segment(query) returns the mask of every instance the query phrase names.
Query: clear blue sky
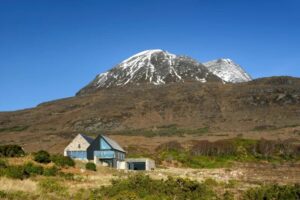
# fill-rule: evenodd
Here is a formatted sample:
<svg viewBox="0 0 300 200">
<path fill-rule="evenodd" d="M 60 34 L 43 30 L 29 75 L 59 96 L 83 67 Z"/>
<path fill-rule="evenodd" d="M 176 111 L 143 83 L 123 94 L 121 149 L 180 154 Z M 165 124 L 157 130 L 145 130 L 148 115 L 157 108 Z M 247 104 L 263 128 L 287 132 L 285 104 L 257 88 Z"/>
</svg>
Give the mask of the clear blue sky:
<svg viewBox="0 0 300 200">
<path fill-rule="evenodd" d="M 229 57 L 244 67 L 254 78 L 267 76 L 280 75 L 300 76 L 300 0 L 180 0 L 89 0 L 83 1 L 71 0 L 67 1 L 61 0 L 0 0 L 0 111 L 6 111 L 26 108 L 35 106 L 39 103 L 65 97 L 72 96 L 82 87 L 92 80 L 99 73 L 107 70 L 119 62 L 135 53 L 147 49 L 160 48 L 176 54 L 183 54 L 188 55 L 200 61 L 206 61 L 222 57 Z"/>
</svg>

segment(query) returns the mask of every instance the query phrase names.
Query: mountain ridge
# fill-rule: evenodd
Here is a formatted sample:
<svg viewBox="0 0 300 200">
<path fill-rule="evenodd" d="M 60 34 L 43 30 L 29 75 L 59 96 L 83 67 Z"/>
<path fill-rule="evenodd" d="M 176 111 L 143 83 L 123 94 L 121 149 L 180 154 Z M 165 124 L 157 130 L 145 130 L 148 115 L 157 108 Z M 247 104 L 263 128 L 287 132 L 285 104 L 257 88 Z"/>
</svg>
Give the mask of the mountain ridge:
<svg viewBox="0 0 300 200">
<path fill-rule="evenodd" d="M 153 49 L 151 50 L 146 50 L 138 53 L 124 60 L 111 69 L 101 74 L 97 75 L 95 79 L 77 93 L 77 95 L 82 95 L 102 89 L 113 87 L 123 87 L 129 85 L 149 84 L 160 85 L 175 82 L 196 81 L 204 83 L 209 82 L 230 82 L 232 83 L 249 81 L 253 79 L 238 65 L 231 61 L 230 63 L 226 62 L 224 65 L 214 63 L 214 67 L 209 63 L 206 65 L 201 63 L 194 59 L 187 56 L 176 55 L 160 49 Z M 220 71 L 224 72 L 224 74 L 230 78 L 224 77 Z"/>
</svg>

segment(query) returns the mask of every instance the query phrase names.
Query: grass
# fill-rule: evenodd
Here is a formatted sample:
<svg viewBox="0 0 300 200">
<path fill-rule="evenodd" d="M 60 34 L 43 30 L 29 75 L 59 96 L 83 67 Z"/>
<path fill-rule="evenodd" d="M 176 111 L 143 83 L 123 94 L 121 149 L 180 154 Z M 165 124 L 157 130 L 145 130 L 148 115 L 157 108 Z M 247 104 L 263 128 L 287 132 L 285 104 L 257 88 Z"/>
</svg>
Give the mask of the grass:
<svg viewBox="0 0 300 200">
<path fill-rule="evenodd" d="M 193 129 L 185 128 L 180 128 L 175 125 L 171 124 L 173 125 L 168 125 L 156 127 L 152 129 L 130 129 L 119 131 L 111 132 L 108 134 L 125 135 L 137 136 L 141 135 L 146 137 L 165 136 L 175 136 L 194 135 L 201 135 L 208 134 L 209 132 L 209 127 L 205 127 Z"/>
<path fill-rule="evenodd" d="M 167 151 L 161 152 L 158 159 L 159 161 L 160 162 L 164 160 L 168 161 L 175 160 L 180 162 L 183 166 L 183 167 L 196 168 L 221 168 L 228 167 L 232 166 L 232 165 L 234 161 L 234 157 L 226 157 L 214 156 L 216 157 L 208 156 L 193 156 L 188 153 L 190 152 L 184 151 L 176 151 L 172 150 L 174 151 Z"/>
<path fill-rule="evenodd" d="M 46 179 L 42 179 L 38 184 L 40 191 L 44 194 L 55 193 L 53 194 L 65 196 L 69 194 L 68 193 L 67 187 L 63 186 L 62 183 L 61 183 L 55 179 L 47 178 Z"/>
<path fill-rule="evenodd" d="M 4 128 L 0 128 L 0 132 L 20 132 L 28 129 L 30 127 L 26 125 L 20 125 L 18 126 L 8 127 Z"/>
<path fill-rule="evenodd" d="M 245 187 L 246 193 L 238 189 L 245 186 L 243 181 L 235 180 L 229 180 L 215 179 L 214 175 L 204 176 L 207 179 L 198 179 L 204 175 L 192 174 L 182 177 L 189 177 L 197 180 L 202 182 L 195 181 L 185 178 L 176 178 L 179 176 L 170 171 L 158 171 L 157 174 L 149 172 L 141 173 L 118 172 L 117 170 L 101 167 L 97 167 L 97 172 L 85 171 L 81 171 L 80 168 L 84 168 L 84 163 L 77 161 L 75 167 L 64 167 L 60 173 L 58 170 L 58 176 L 47 177 L 42 174 L 28 177 L 30 178 L 22 180 L 5 177 L 0 177 L 0 199 L 14 199 L 31 200 L 38 199 L 49 200 L 55 199 L 59 200 L 66 199 L 82 200 L 95 199 L 105 199 L 109 200 L 124 199 L 143 199 L 148 200 L 155 199 L 198 199 L 209 200 L 213 199 L 226 200 L 237 199 L 236 193 L 239 192 L 240 199 L 254 200 L 273 199 L 278 196 L 270 196 L 273 198 L 265 198 L 266 194 L 270 194 L 274 195 L 279 194 L 284 195 L 285 199 L 297 199 L 295 195 L 298 191 L 297 186 L 291 185 L 284 186 L 272 185 L 258 185 L 262 183 L 257 182 L 257 188 L 249 189 L 249 184 Z M 235 161 L 235 157 L 190 156 L 189 151 L 183 149 L 180 151 L 173 150 L 169 151 L 162 150 L 159 155 L 167 159 L 171 158 L 181 160 L 184 166 L 191 165 L 196 168 L 212 168 L 230 166 Z M 30 160 L 34 164 L 28 164 L 28 159 L 23 158 L 23 166 L 27 165 L 31 172 L 35 174 L 40 174 L 40 168 L 36 168 L 38 164 Z M 244 146 L 251 145 L 253 141 L 238 140 L 236 144 Z M 4 167 L 11 164 L 10 160 L 14 160 L 17 158 L 8 158 Z M 45 168 L 49 168 L 51 164 L 47 165 L 40 164 Z M 148 173 L 151 177 L 144 175 Z M 173 143 L 173 147 L 177 146 Z M 158 175 L 162 172 L 162 176 Z M 109 180 L 113 180 L 110 184 Z"/>
</svg>

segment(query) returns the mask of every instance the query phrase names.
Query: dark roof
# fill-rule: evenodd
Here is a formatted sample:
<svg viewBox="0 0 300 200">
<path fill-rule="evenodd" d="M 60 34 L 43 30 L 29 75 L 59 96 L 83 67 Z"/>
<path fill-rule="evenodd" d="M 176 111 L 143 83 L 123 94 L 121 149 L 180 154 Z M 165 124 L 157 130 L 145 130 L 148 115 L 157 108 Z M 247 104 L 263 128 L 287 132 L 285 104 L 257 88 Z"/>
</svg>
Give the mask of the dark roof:
<svg viewBox="0 0 300 200">
<path fill-rule="evenodd" d="M 103 135 L 101 135 L 102 139 L 103 137 L 105 141 L 114 149 L 122 152 L 126 152 L 117 142 Z"/>
<path fill-rule="evenodd" d="M 79 135 L 81 135 L 90 145 L 94 139 L 84 134 L 80 133 Z"/>
</svg>

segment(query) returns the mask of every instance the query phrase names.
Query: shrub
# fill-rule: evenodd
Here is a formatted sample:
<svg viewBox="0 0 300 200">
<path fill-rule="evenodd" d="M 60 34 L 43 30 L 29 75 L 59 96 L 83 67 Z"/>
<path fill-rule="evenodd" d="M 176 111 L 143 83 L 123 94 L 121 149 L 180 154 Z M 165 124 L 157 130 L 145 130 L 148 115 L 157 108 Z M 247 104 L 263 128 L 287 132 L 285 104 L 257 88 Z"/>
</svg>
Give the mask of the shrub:
<svg viewBox="0 0 300 200">
<path fill-rule="evenodd" d="M 10 178 L 19 179 L 23 179 L 29 177 L 29 174 L 25 171 L 23 166 L 8 166 L 5 171 L 5 175 Z"/>
<path fill-rule="evenodd" d="M 179 142 L 175 141 L 169 141 L 171 142 L 167 142 L 160 145 L 156 148 L 156 151 L 182 151 L 183 149 L 183 148 Z"/>
<path fill-rule="evenodd" d="M 50 154 L 46 151 L 42 150 L 37 152 L 34 154 L 34 159 L 36 162 L 43 163 L 49 163 L 51 162 L 50 158 Z"/>
<path fill-rule="evenodd" d="M 54 166 L 49 168 L 44 168 L 43 175 L 46 176 L 53 176 L 57 175 L 58 169 L 58 168 Z"/>
<path fill-rule="evenodd" d="M 29 162 L 25 164 L 24 167 L 25 172 L 31 175 L 33 174 L 38 175 L 42 175 L 44 171 L 44 168 L 43 167 L 38 165 L 35 165 L 31 162 Z"/>
<path fill-rule="evenodd" d="M 24 150 L 20 146 L 16 145 L 3 145 L 1 146 L 0 147 L 0 157 L 17 157 L 24 156 L 25 154 Z"/>
<path fill-rule="evenodd" d="M 7 194 L 3 191 L 0 190 L 0 198 L 3 199 L 7 197 Z"/>
<path fill-rule="evenodd" d="M 140 174 L 128 177 L 128 179 L 118 180 L 113 180 L 111 186 L 105 187 L 98 191 L 100 194 L 100 192 L 109 199 L 164 199 L 168 200 L 175 199 L 194 199 L 201 200 L 212 199 L 216 199 L 216 196 L 212 190 L 204 184 L 199 183 L 199 182 L 181 178 L 174 178 L 170 177 L 166 180 L 158 180 L 152 179 L 148 176 Z M 120 194 L 126 195 L 121 198 Z"/>
<path fill-rule="evenodd" d="M 7 163 L 5 161 L 0 159 L 0 169 L 8 168 L 7 167 Z"/>
<path fill-rule="evenodd" d="M 96 165 L 93 163 L 89 162 L 87 163 L 86 163 L 85 167 L 87 170 L 96 171 Z"/>
<path fill-rule="evenodd" d="M 231 140 L 221 140 L 214 142 L 210 142 L 205 140 L 203 141 L 199 141 L 193 145 L 190 151 L 192 155 L 196 155 L 198 156 L 200 155 L 205 156 L 231 156 L 236 155 L 236 148 Z"/>
<path fill-rule="evenodd" d="M 54 154 L 56 155 L 53 155 L 50 157 L 51 161 L 55 163 L 58 166 L 64 167 L 67 166 L 75 166 L 75 162 L 69 157 L 64 156 L 59 154 Z"/>
<path fill-rule="evenodd" d="M 281 200 L 299 200 L 300 198 L 300 185 L 298 184 L 292 186 L 290 185 L 285 185 L 281 186 L 276 184 L 274 185 L 269 185 L 263 186 L 259 188 L 254 188 L 250 189 L 244 193 L 244 195 L 243 199 L 248 200 L 274 200 L 272 199 Z"/>
</svg>

